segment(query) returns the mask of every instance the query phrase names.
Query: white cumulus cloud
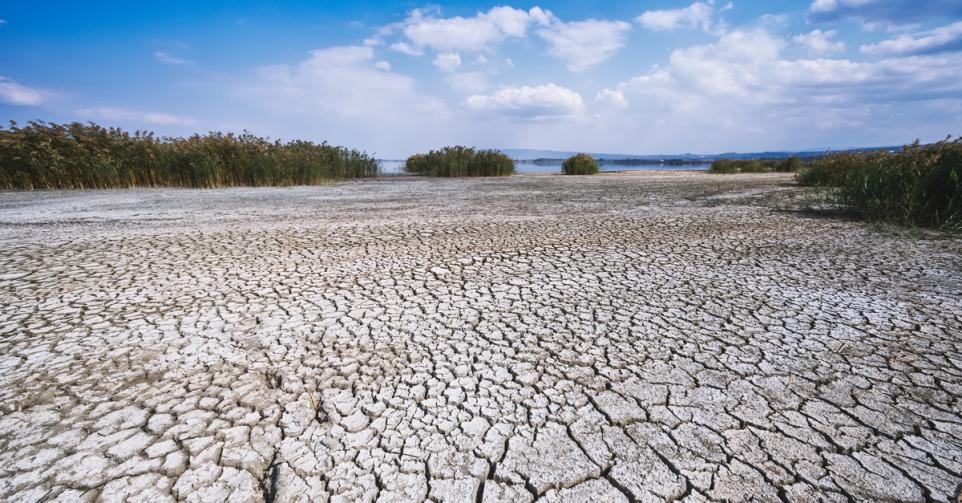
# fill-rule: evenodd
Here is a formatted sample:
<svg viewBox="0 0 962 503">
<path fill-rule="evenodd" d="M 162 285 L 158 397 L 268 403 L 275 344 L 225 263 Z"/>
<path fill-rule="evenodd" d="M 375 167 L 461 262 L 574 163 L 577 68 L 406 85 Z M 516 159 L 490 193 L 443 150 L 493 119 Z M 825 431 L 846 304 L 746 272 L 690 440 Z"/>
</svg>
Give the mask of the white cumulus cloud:
<svg viewBox="0 0 962 503">
<path fill-rule="evenodd" d="M 377 56 L 374 47 L 362 45 L 328 47 L 312 51 L 300 62 L 259 67 L 251 76 L 236 81 L 230 95 L 242 105 L 241 117 L 256 117 L 258 122 L 252 129 L 273 136 L 308 138 L 368 149 L 379 155 L 402 156 L 435 142 L 452 143 L 452 112 L 446 102 L 423 91 L 415 79 L 392 68 Z"/>
<path fill-rule="evenodd" d="M 822 54 L 822 53 L 839 52 L 844 50 L 845 46 L 843 42 L 833 40 L 837 33 L 836 30 L 832 30 L 824 31 L 816 29 L 808 33 L 795 36 L 792 40 L 797 44 L 806 47 L 812 52 Z"/>
<path fill-rule="evenodd" d="M 436 17 L 433 13 L 418 9 L 413 11 L 399 29 L 407 39 L 408 46 L 417 49 L 430 48 L 440 52 L 468 51 L 475 52 L 485 51 L 508 38 L 522 38 L 526 36 L 528 26 L 533 22 L 538 22 L 546 16 L 538 6 L 528 11 L 503 6 L 494 8 L 471 17 L 458 16 L 447 18 Z"/>
<path fill-rule="evenodd" d="M 698 28 L 705 32 L 715 31 L 720 25 L 715 21 L 716 9 L 714 0 L 710 0 L 706 2 L 695 2 L 686 7 L 675 9 L 655 10 L 647 11 L 638 16 L 635 20 L 643 27 L 654 30 L 673 30 L 679 28 Z M 731 9 L 732 4 L 728 3 L 721 10 Z"/>
<path fill-rule="evenodd" d="M 770 144 L 781 141 L 797 145 L 799 136 L 810 142 L 819 137 L 830 146 L 840 134 L 870 143 L 879 142 L 881 138 L 926 136 L 942 136 L 960 123 L 951 112 L 962 105 L 962 52 L 891 58 L 874 62 L 856 61 L 845 58 L 789 58 L 784 53 L 789 41 L 761 29 L 726 33 L 713 43 L 673 50 L 667 65 L 623 82 L 611 89 L 621 92 L 628 103 L 628 113 L 613 114 L 608 120 L 625 122 L 632 117 L 645 117 L 657 121 L 658 129 L 651 129 L 652 141 L 677 142 L 667 132 L 686 132 L 690 137 L 707 138 L 718 148 L 734 149 L 747 144 Z M 912 126 L 893 125 L 892 117 L 899 117 Z M 643 124 L 626 124 L 625 128 L 640 128 Z"/>
<path fill-rule="evenodd" d="M 602 103 L 610 104 L 620 108 L 626 108 L 629 104 L 622 91 L 609 89 L 604 89 L 598 93 L 595 98 L 597 102 Z"/>
<path fill-rule="evenodd" d="M 371 46 L 338 46 L 312 51 L 309 57 L 295 66 L 276 65 L 259 68 L 257 81 L 241 89 L 244 94 L 256 96 L 264 106 L 285 109 L 294 109 L 306 113 L 326 112 L 348 117 L 376 116 L 382 118 L 389 115 L 401 118 L 418 110 L 422 113 L 439 112 L 446 108 L 438 100 L 420 95 L 414 79 L 391 71 L 375 60 L 374 51 Z"/>
<path fill-rule="evenodd" d="M 553 83 L 536 86 L 508 86 L 487 95 L 475 95 L 468 97 L 465 101 L 465 106 L 470 110 L 486 114 L 509 116 L 533 119 L 570 116 L 581 113 L 584 105 L 582 97 L 576 92 Z"/>
<path fill-rule="evenodd" d="M 389 47 L 391 50 L 412 56 L 419 56 L 423 54 L 423 50 L 422 50 L 407 43 L 402 41 L 403 42 L 396 42 L 390 45 Z M 367 46 L 371 46 L 373 44 L 364 44 Z"/>
<path fill-rule="evenodd" d="M 538 31 L 538 35 L 549 44 L 549 53 L 555 57 L 564 61 L 569 70 L 579 72 L 607 60 L 625 45 L 626 32 L 630 29 L 630 24 L 620 21 L 591 20 L 568 22 L 553 19 L 548 26 Z"/>
<path fill-rule="evenodd" d="M 445 72 L 451 73 L 455 71 L 460 67 L 462 62 L 459 54 L 455 52 L 456 53 L 439 53 L 434 60 L 433 64 Z"/>
</svg>

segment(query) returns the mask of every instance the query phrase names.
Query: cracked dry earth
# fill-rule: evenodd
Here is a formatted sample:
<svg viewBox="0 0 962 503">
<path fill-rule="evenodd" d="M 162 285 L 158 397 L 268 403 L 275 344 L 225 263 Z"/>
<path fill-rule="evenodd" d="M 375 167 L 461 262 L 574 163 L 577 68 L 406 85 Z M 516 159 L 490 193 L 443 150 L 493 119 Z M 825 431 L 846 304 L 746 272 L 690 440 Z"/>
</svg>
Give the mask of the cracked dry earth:
<svg viewBox="0 0 962 503">
<path fill-rule="evenodd" d="M 0 193 L 0 499 L 8 501 L 568 501 L 948 501 L 962 477 L 962 240 L 778 210 L 799 193 L 788 176 L 683 174 L 528 176 L 489 180 L 390 178 L 293 189 L 161 190 Z"/>
</svg>

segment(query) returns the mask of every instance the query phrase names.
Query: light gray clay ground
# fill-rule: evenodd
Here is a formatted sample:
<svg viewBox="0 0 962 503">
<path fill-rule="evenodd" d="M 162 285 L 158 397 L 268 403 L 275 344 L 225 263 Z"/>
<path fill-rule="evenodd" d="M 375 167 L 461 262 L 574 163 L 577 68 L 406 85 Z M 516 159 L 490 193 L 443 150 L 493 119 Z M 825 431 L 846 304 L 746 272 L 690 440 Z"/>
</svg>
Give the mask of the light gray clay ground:
<svg viewBox="0 0 962 503">
<path fill-rule="evenodd" d="M 782 175 L 647 174 L 586 177 L 528 176 L 490 180 L 384 179 L 296 189 L 148 190 L 0 194 L 0 501 L 532 501 L 946 501 L 962 478 L 962 240 L 777 210 L 797 189 Z"/>
</svg>

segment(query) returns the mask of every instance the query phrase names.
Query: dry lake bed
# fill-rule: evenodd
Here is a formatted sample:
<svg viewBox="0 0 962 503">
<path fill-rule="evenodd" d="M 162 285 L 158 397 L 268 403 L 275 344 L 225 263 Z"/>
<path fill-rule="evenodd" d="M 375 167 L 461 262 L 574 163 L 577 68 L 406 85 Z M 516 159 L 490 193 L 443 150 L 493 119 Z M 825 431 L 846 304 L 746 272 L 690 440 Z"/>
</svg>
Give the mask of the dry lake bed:
<svg viewBox="0 0 962 503">
<path fill-rule="evenodd" d="M 105 191 L 0 193 L 0 501 L 569 501 L 948 501 L 962 482 L 962 237 L 893 229 L 787 210 L 798 193 L 790 175 L 730 175 L 646 173 L 587 177 L 523 176 L 501 179 L 444 180 L 395 177 L 315 187 L 199 190 L 153 189 Z"/>
</svg>

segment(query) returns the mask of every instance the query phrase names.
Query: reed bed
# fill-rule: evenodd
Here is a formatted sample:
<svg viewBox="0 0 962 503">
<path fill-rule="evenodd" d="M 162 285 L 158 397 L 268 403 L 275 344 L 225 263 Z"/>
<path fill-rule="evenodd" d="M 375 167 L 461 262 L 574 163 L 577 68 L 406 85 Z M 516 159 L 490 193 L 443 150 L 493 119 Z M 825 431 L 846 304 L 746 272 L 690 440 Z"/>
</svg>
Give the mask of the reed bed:
<svg viewBox="0 0 962 503">
<path fill-rule="evenodd" d="M 801 184 L 814 187 L 831 201 L 869 220 L 886 221 L 905 225 L 940 228 L 948 230 L 962 230 L 962 139 L 948 139 L 929 145 L 920 145 L 918 141 L 895 152 L 875 151 L 877 152 L 831 154 L 814 160 L 802 171 L 795 176 Z"/>
<path fill-rule="evenodd" d="M 710 173 L 722 174 L 745 173 L 795 172 L 802 168 L 802 160 L 798 157 L 793 156 L 785 159 L 720 159 L 713 162 L 708 171 Z"/>
<path fill-rule="evenodd" d="M 461 146 L 453 146 L 431 151 L 426 154 L 414 154 L 406 160 L 405 169 L 407 173 L 427 176 L 450 177 L 475 176 L 508 176 L 515 173 L 515 163 L 510 157 L 496 150 L 482 150 Z"/>
<path fill-rule="evenodd" d="M 566 159 L 562 164 L 562 173 L 566 175 L 592 175 L 598 173 L 599 169 L 599 163 L 589 154 L 580 153 Z"/>
<path fill-rule="evenodd" d="M 281 186 L 323 184 L 338 179 L 378 176 L 381 166 L 372 156 L 356 150 L 305 141 L 271 141 L 246 132 L 239 135 L 215 132 L 187 137 L 157 137 L 152 132 L 138 131 L 132 133 L 116 128 L 107 128 L 91 123 L 60 124 L 34 120 L 21 128 L 13 121 L 8 128 L 0 127 L 0 189 L 69 189 L 147 187 Z"/>
</svg>

